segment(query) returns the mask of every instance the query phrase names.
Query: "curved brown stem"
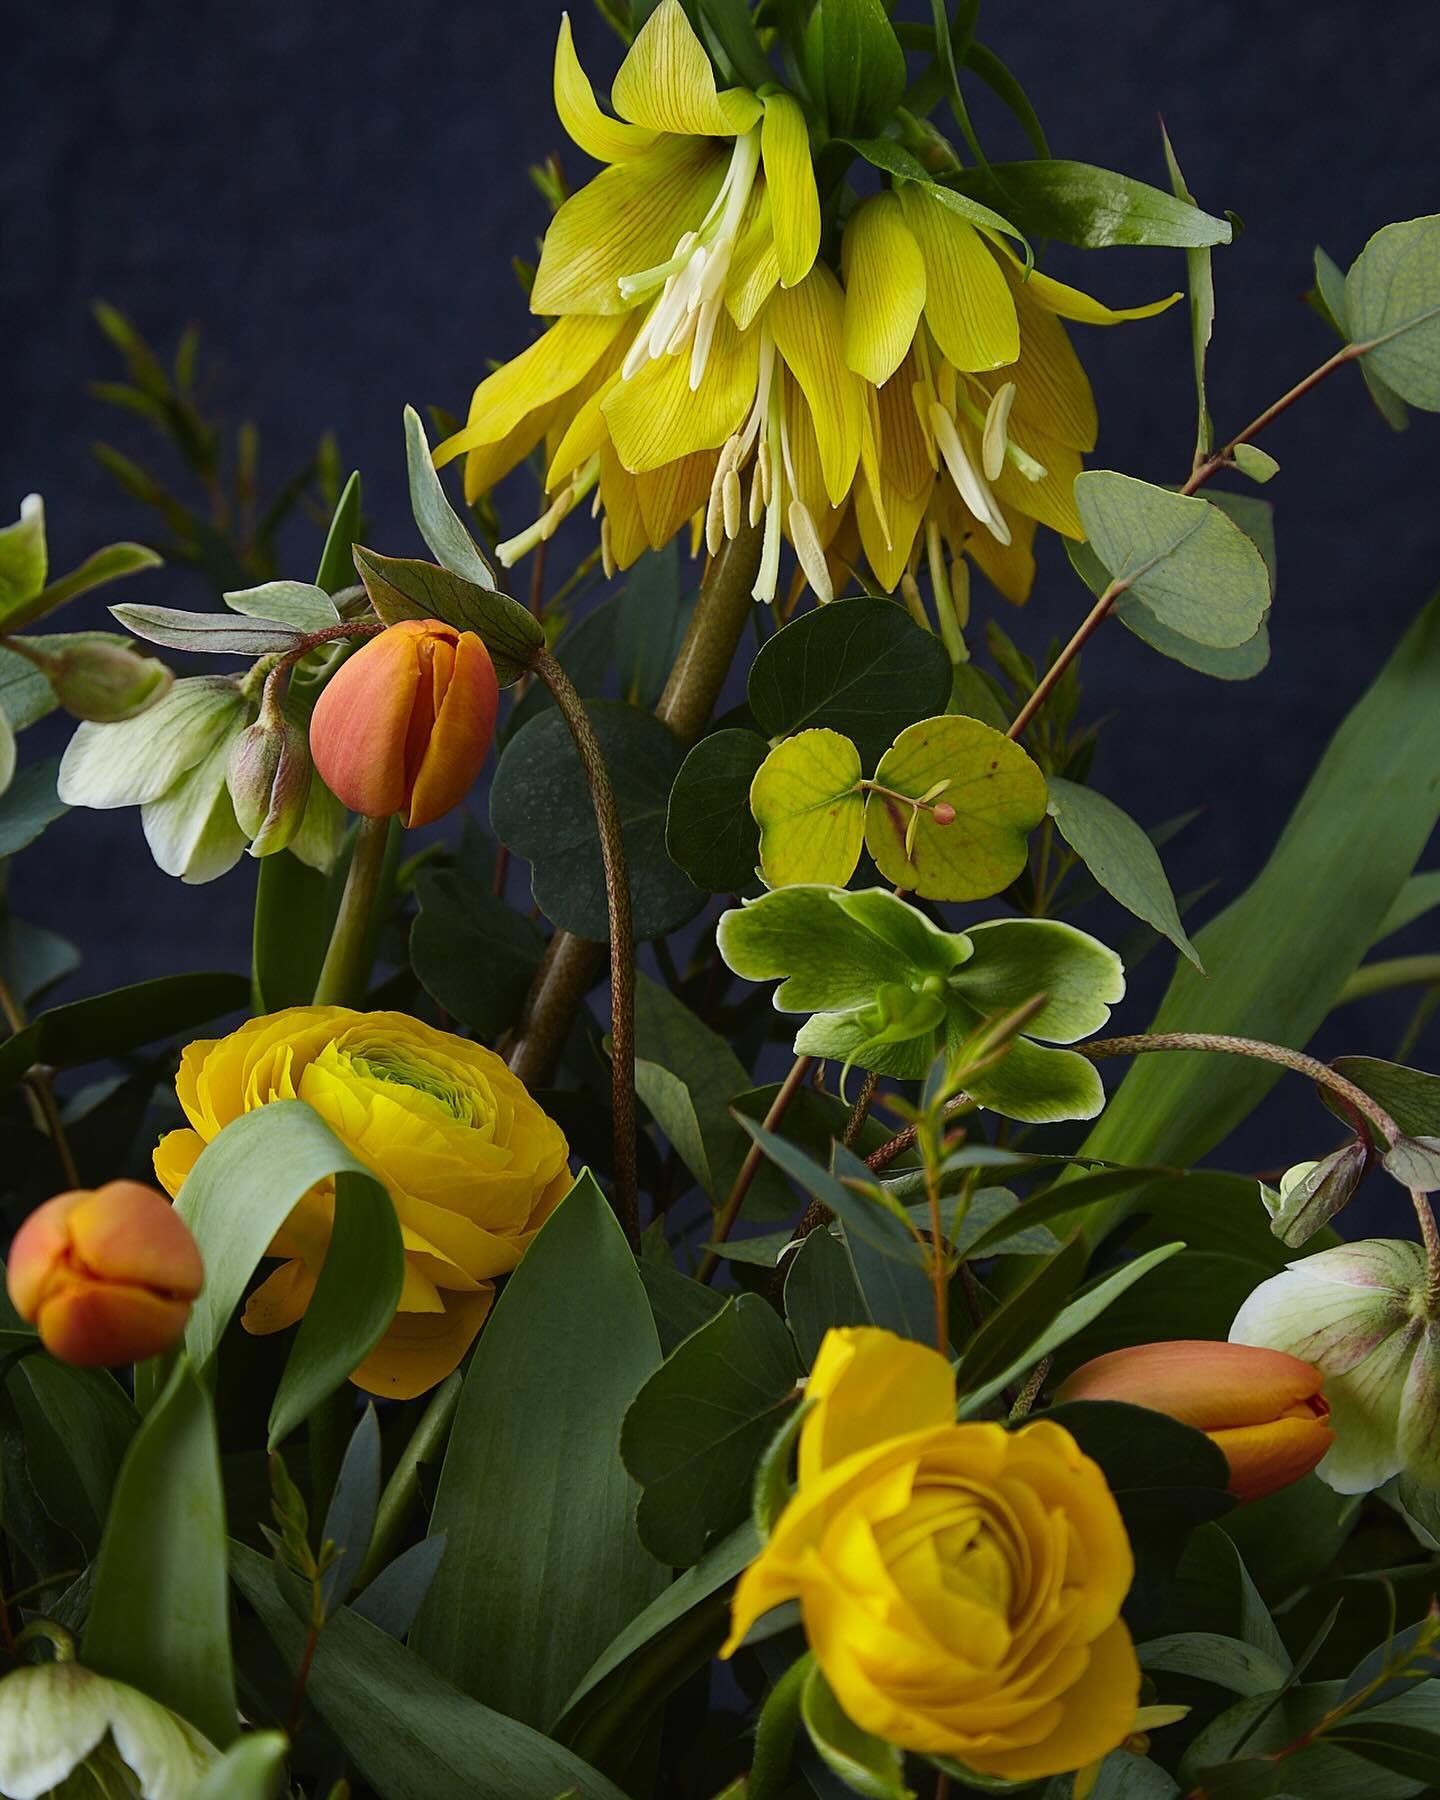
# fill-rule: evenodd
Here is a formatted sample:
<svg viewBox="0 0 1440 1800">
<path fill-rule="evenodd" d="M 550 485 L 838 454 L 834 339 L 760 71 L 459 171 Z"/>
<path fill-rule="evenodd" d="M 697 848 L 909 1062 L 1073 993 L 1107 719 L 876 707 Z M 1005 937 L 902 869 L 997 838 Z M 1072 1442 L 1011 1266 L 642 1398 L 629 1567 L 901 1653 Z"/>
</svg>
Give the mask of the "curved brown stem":
<svg viewBox="0 0 1440 1800">
<path fill-rule="evenodd" d="M 570 730 L 590 788 L 600 842 L 605 878 L 610 935 L 612 1071 L 616 1211 L 633 1246 L 639 1247 L 639 1221 L 636 1128 L 634 1014 L 635 967 L 632 904 L 620 817 L 610 776 L 594 726 L 575 687 L 556 658 L 546 649 L 539 650 L 531 668 L 549 689 Z"/>
</svg>

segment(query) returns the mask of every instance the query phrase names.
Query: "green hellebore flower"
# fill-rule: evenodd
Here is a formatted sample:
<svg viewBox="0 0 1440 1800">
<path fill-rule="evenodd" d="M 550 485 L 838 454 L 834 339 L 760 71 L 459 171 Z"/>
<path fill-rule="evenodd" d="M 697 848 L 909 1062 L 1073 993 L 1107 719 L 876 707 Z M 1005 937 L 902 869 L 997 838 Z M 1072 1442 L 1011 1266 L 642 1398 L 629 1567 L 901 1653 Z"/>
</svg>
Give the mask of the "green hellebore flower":
<svg viewBox="0 0 1440 1800">
<path fill-rule="evenodd" d="M 1421 1245 L 1403 1240 L 1377 1239 L 1346 1244 L 1305 1258 L 1258 1286 L 1239 1310 L 1230 1331 L 1230 1341 L 1286 1351 L 1321 1368 L 1336 1440 L 1315 1472 L 1339 1493 L 1371 1492 L 1399 1473 L 1430 1485 L 1440 1484 L 1440 1324 L 1427 1310 L 1428 1265 Z"/>
<path fill-rule="evenodd" d="M 220 1759 L 214 1746 L 179 1716 L 134 1688 L 102 1676 L 69 1660 L 19 1668 L 0 1680 L 0 1795 L 6 1800 L 34 1800 L 53 1795 L 68 1800 L 114 1800 L 118 1795 L 137 1800 L 187 1800 L 206 1771 Z"/>
<path fill-rule="evenodd" d="M 854 892 L 831 886 L 797 885 L 778 889 L 721 916 L 718 944 L 728 966 L 747 980 L 783 979 L 774 997 L 777 1010 L 812 1014 L 795 1037 L 794 1050 L 904 1079 L 921 1079 L 938 1053 L 951 1052 L 985 1019 L 1008 1013 L 1040 993 L 1046 1002 L 1000 1061 L 966 1088 L 983 1106 L 1029 1123 L 1092 1117 L 1103 1107 L 1104 1091 L 1092 1063 L 1072 1051 L 1047 1047 L 1072 1043 L 1100 1029 L 1124 991 L 1123 967 L 1113 951 L 1075 927 L 1049 920 L 998 920 L 950 933 L 883 888 Z"/>
</svg>

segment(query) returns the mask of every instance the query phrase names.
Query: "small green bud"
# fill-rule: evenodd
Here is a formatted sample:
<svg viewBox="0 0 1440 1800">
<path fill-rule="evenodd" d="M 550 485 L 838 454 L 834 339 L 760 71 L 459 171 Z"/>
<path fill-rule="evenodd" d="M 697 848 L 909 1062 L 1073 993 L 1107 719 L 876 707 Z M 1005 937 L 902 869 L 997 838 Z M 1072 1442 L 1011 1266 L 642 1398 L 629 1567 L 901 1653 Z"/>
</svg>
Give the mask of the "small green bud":
<svg viewBox="0 0 1440 1800">
<path fill-rule="evenodd" d="M 305 731 L 278 706 L 266 704 L 258 720 L 234 739 L 227 768 L 227 783 L 239 827 L 250 840 L 250 855 L 262 857 L 283 849 L 299 830 L 309 797 L 313 767 Z"/>
<path fill-rule="evenodd" d="M 61 706 L 77 719 L 97 723 L 116 723 L 140 714 L 170 691 L 174 680 L 173 672 L 160 660 L 140 654 L 121 643 L 102 641 L 74 643 L 47 663 L 46 674 Z"/>
</svg>

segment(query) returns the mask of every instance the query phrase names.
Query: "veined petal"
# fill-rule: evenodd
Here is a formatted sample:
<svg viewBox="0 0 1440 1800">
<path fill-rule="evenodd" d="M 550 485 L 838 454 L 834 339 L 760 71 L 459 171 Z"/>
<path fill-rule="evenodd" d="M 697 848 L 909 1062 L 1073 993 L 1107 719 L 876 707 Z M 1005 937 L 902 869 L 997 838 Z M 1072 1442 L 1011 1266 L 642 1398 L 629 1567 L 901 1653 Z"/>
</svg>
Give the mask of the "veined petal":
<svg viewBox="0 0 1440 1800">
<path fill-rule="evenodd" d="M 1013 363 L 1020 354 L 1021 336 L 1014 302 L 1000 265 L 986 241 L 972 224 L 911 183 L 899 190 L 905 218 L 922 252 L 926 273 L 925 318 L 943 355 L 958 369 L 969 371 L 990 369 Z"/>
<path fill-rule="evenodd" d="M 912 391 L 917 375 L 914 359 L 908 359 L 892 379 L 876 389 L 877 449 L 883 477 L 899 493 L 911 498 L 924 491 L 935 469 L 928 443 L 916 409 Z"/>
<path fill-rule="evenodd" d="M 1016 381 L 1017 393 L 1010 424 L 1015 439 L 1027 449 L 1034 427 L 1079 451 L 1093 450 L 1098 432 L 1098 420 L 1089 382 L 1059 318 L 1031 294 L 1018 266 L 1002 263 L 1020 323 L 1022 349 L 1019 364 L 1005 376 Z M 1039 450 L 1030 452 L 1044 460 Z"/>
<path fill-rule="evenodd" d="M 1025 279 L 1020 261 L 997 234 L 984 233 L 1001 255 L 1021 277 L 1025 290 L 1047 310 L 1058 317 L 1082 323 L 1105 326 L 1152 317 L 1167 310 L 1184 296 L 1178 290 L 1155 301 L 1127 308 L 1112 308 L 1082 291 L 1042 273 L 1037 268 Z"/>
<path fill-rule="evenodd" d="M 705 504 L 718 461 L 718 453 L 711 450 L 697 452 L 635 477 L 635 493 L 650 547 L 658 549 L 668 543 L 683 523 L 697 513 Z"/>
<path fill-rule="evenodd" d="M 635 39 L 618 72 L 612 88 L 612 104 L 624 120 L 657 131 L 684 135 L 737 136 L 752 127 L 761 115 L 761 104 L 754 95 L 738 89 L 717 94 L 713 67 L 679 0 L 661 0 Z"/>
<path fill-rule="evenodd" d="M 844 354 L 848 366 L 878 387 L 886 383 L 907 357 L 926 299 L 926 270 L 921 250 L 905 221 L 900 200 L 889 190 L 864 202 L 847 223 L 842 246 L 842 261 L 845 279 L 845 323 Z"/>
<path fill-rule="evenodd" d="M 467 425 L 435 448 L 433 459 L 437 468 L 480 446 L 500 443 L 531 413 L 560 397 L 582 381 L 622 329 L 623 320 L 611 317 L 580 315 L 562 318 L 524 351 L 486 378 L 474 391 Z"/>
<path fill-rule="evenodd" d="M 602 409 L 604 401 L 622 379 L 617 371 L 605 384 L 589 396 L 573 417 L 552 453 L 545 479 L 546 492 L 553 493 L 566 478 L 609 442 L 609 435 Z"/>
<path fill-rule="evenodd" d="M 837 280 L 825 265 L 817 263 L 802 283 L 775 293 L 765 314 L 779 352 L 799 384 L 808 405 L 816 433 L 828 497 L 838 507 L 847 494 L 859 460 L 863 422 L 862 384 L 843 359 L 843 298 Z"/>
<path fill-rule="evenodd" d="M 616 568 L 622 570 L 629 568 L 649 546 L 644 519 L 640 509 L 637 480 L 623 465 L 612 447 L 601 452 L 599 488 L 605 519 L 605 539 L 609 556 Z"/>
<path fill-rule="evenodd" d="M 778 93 L 765 97 L 761 139 L 761 151 L 765 181 L 771 204 L 771 219 L 781 284 L 787 287 L 795 286 L 810 270 L 818 250 L 820 235 L 819 200 L 811 158 L 808 129 L 802 108 L 790 94 Z"/>
<path fill-rule="evenodd" d="M 762 178 L 755 183 L 743 218 L 727 284 L 726 304 L 735 325 L 742 331 L 747 331 L 780 281 L 780 265 L 771 224 L 770 196 Z"/>
<path fill-rule="evenodd" d="M 742 424 L 754 397 L 759 357 L 758 333 L 739 334 L 723 311 L 719 315 L 709 357 L 698 391 L 689 389 L 689 355 L 665 355 L 652 360 L 609 392 L 601 406 L 619 460 L 631 474 L 654 469 L 698 450 L 716 449 Z"/>
<path fill-rule="evenodd" d="M 998 479 L 992 485 L 993 494 L 1010 512 L 1018 511 L 1075 540 L 1083 539 L 1084 533 L 1073 498 L 1074 483 L 1083 466 L 1079 452 L 1031 427 L 1017 441 L 1044 466 L 1046 473 L 1037 481 L 1030 481 L 1007 459 Z"/>
<path fill-rule="evenodd" d="M 888 592 L 893 592 L 905 570 L 929 502 L 928 488 L 915 497 L 904 496 L 889 486 L 882 477 L 880 486 L 884 504 L 883 519 L 867 482 L 860 484 L 855 490 L 855 516 L 865 557 L 876 580 Z M 927 476 L 932 484 L 934 480 L 927 467 Z"/>
<path fill-rule="evenodd" d="M 554 64 L 554 96 L 557 114 L 564 130 L 583 152 L 599 162 L 608 164 L 623 161 L 652 147 L 657 134 L 640 126 L 609 118 L 600 108 L 576 52 L 568 13 L 563 13 Z"/>
<path fill-rule="evenodd" d="M 480 445 L 466 453 L 464 469 L 464 489 L 467 502 L 472 503 L 494 486 L 526 457 L 549 431 L 559 404 L 553 402 L 528 414 L 497 443 Z"/>
<path fill-rule="evenodd" d="M 723 149 L 700 138 L 665 138 L 649 151 L 606 169 L 562 204 L 547 230 L 531 296 L 531 311 L 541 314 L 622 313 L 636 304 L 621 294 L 620 278 L 656 267 L 670 258 L 683 234 L 699 226 L 719 188 L 728 161 Z"/>
</svg>

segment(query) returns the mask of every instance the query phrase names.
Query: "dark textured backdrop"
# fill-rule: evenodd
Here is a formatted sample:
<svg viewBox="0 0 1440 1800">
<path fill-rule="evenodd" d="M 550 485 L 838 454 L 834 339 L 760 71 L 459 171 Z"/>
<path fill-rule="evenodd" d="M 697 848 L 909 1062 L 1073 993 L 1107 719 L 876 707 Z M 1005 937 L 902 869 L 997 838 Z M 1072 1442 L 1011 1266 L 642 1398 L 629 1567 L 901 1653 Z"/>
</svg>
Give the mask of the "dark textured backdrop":
<svg viewBox="0 0 1440 1800">
<path fill-rule="evenodd" d="M 399 427 L 405 401 L 462 407 L 483 359 L 513 352 L 527 331 L 508 258 L 530 252 L 545 215 L 524 168 L 561 144 L 548 93 L 556 10 L 549 4 L 279 0 L 67 0 L 28 12 L 7 38 L 7 152 L 0 178 L 0 357 L 5 395 L 0 491 L 6 513 L 31 488 L 46 494 L 58 567 L 140 523 L 91 462 L 87 441 L 117 422 L 84 393 L 84 381 L 113 371 L 87 310 L 103 294 L 165 346 L 193 318 L 225 352 L 223 402 L 263 424 L 272 478 L 303 459 L 321 427 L 335 427 L 346 463 L 363 469 L 374 542 L 411 550 Z M 1028 84 L 1057 151 L 1163 182 L 1156 114 L 1164 114 L 1192 187 L 1206 207 L 1238 211 L 1246 234 L 1217 258 L 1220 315 L 1212 363 L 1212 409 L 1233 430 L 1327 352 L 1326 332 L 1300 302 L 1317 240 L 1345 265 L 1380 224 L 1440 208 L 1434 133 L 1440 38 L 1431 7 L 1406 0 L 1151 1 L 1143 6 L 989 0 L 981 30 Z M 1205 683 L 1111 626 L 1085 665 L 1091 709 L 1122 712 L 1096 770 L 1100 784 L 1146 823 L 1200 805 L 1204 816 L 1166 855 L 1179 891 L 1219 873 L 1215 904 L 1235 893 L 1261 863 L 1328 734 L 1440 575 L 1440 421 L 1419 417 L 1405 437 L 1390 436 L 1349 371 L 1265 439 L 1284 471 L 1266 492 L 1278 502 L 1281 576 L 1271 669 L 1249 685 Z M 14 872 L 16 906 L 77 938 L 89 963 L 70 991 L 85 991 L 177 966 L 242 965 L 248 928 L 248 869 L 198 892 L 168 882 L 150 866 L 134 812 L 71 815 Z M 1079 336 L 1101 402 L 1103 462 L 1163 482 L 1187 471 L 1192 425 L 1185 321 L 1179 308 L 1157 322 Z M 1184 281 L 1178 252 L 1112 252 L 1053 264 L 1114 301 L 1148 297 Z M 1330 1130 L 1302 1091 L 1246 1130 L 1243 1148 L 1260 1165 L 1314 1152 Z M 1084 596 L 1053 561 L 1022 626 L 1032 644 L 1074 622 Z M 1394 1044 L 1396 1007 L 1350 1012 L 1336 1043 L 1385 1055 Z M 615 41 L 578 0 L 575 22 L 582 53 L 601 86 L 613 66 Z M 148 580 L 148 598 L 203 604 L 201 582 L 181 570 Z M 1154 957 L 1129 1015 L 1137 1029 L 1161 969 Z M 301 532 L 291 573 L 310 575 L 316 544 Z M 993 154 L 1024 154 L 1003 121 L 994 121 Z"/>
</svg>

